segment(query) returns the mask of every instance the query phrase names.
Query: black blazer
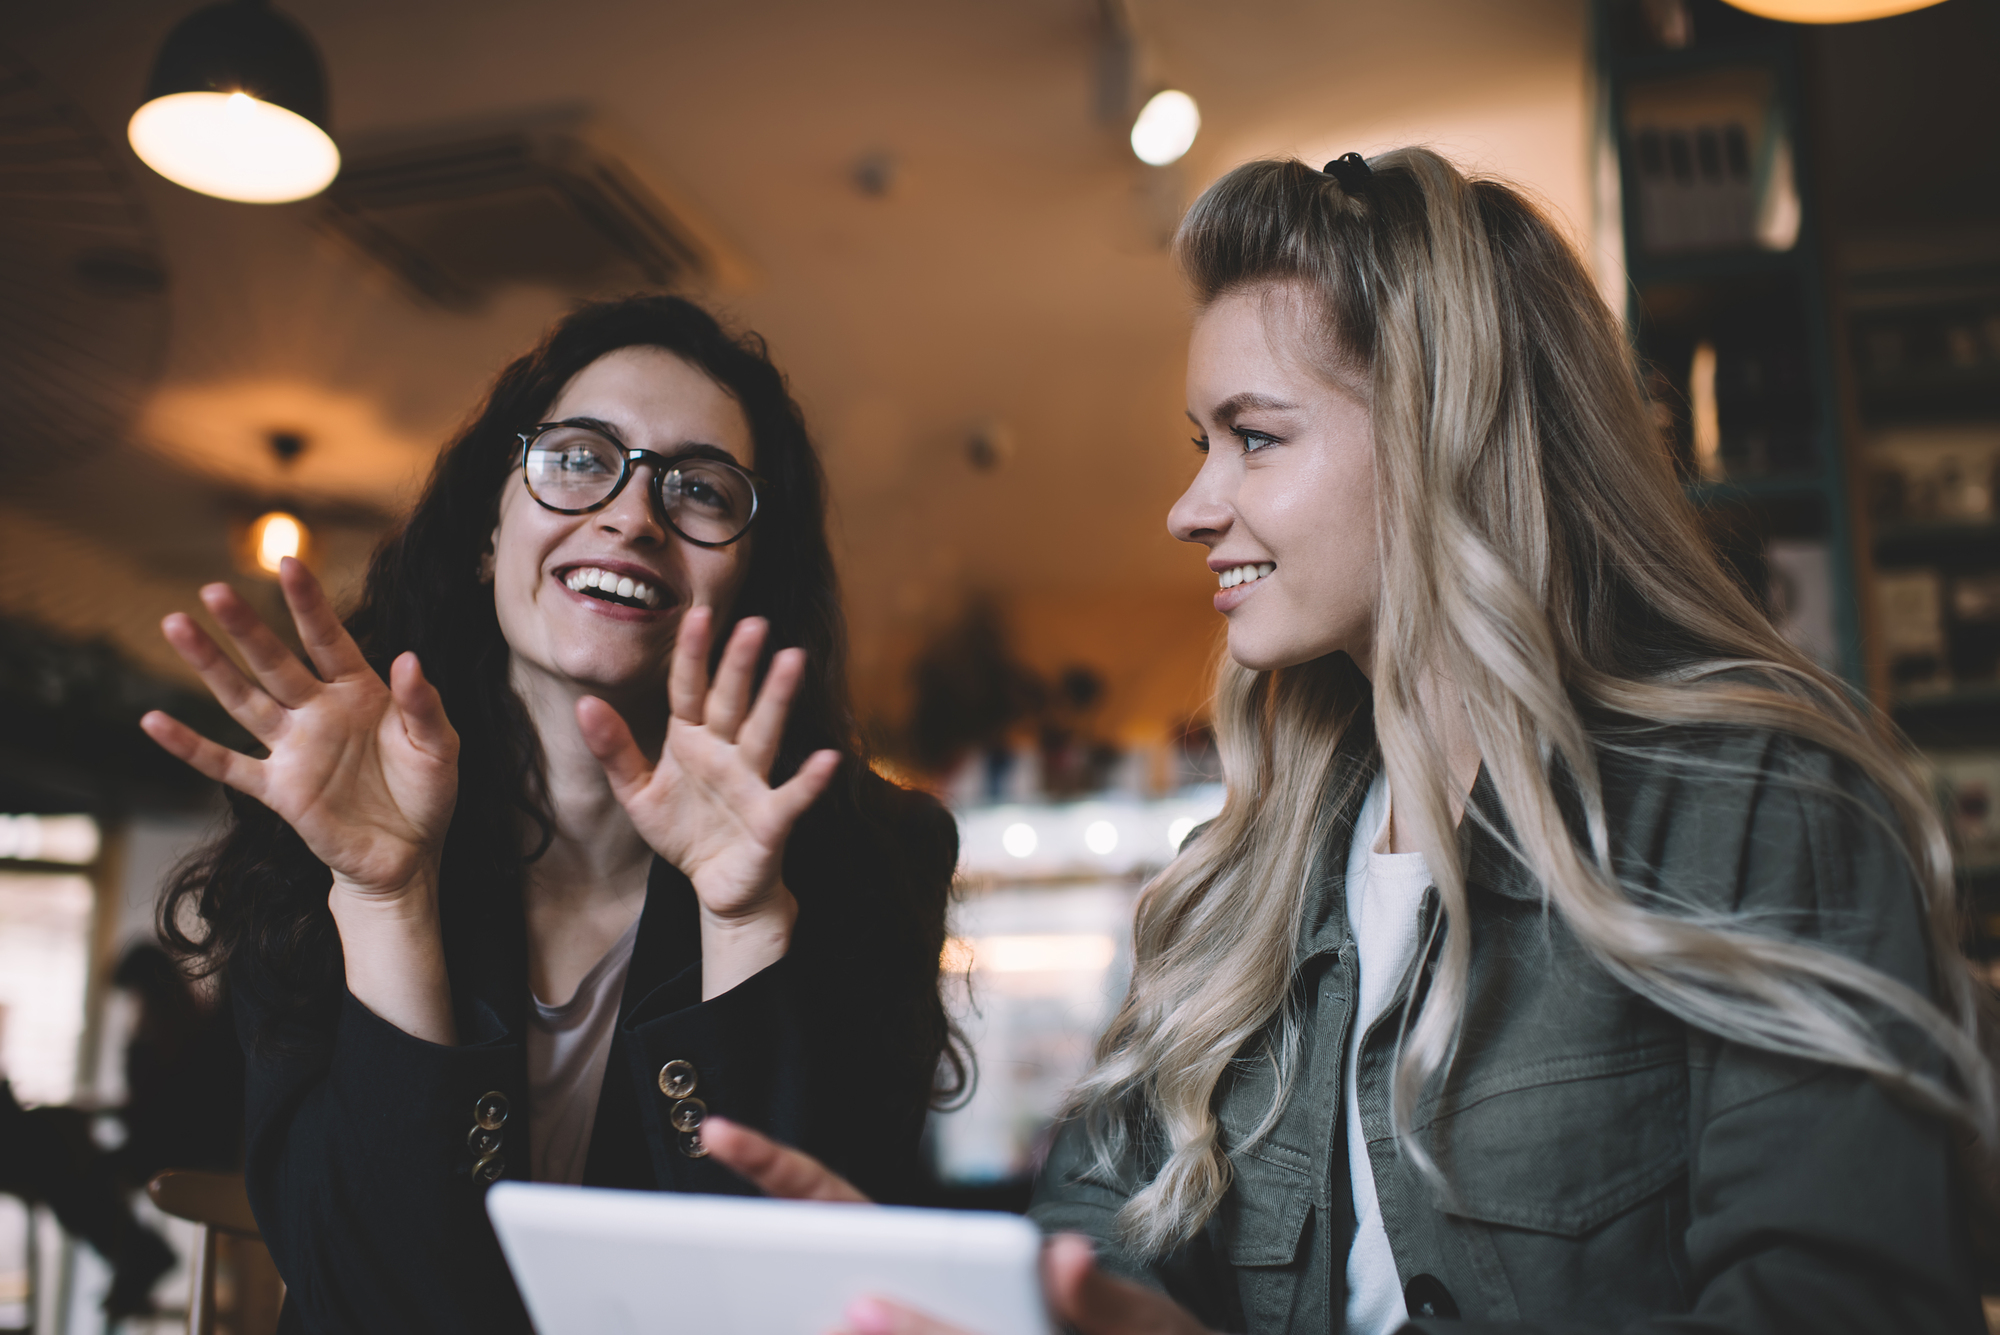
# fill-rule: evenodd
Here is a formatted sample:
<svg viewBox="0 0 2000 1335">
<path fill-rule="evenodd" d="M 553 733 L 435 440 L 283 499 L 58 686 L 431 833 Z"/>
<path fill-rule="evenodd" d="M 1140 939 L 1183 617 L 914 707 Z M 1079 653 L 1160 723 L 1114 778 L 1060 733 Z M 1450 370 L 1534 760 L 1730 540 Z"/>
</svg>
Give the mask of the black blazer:
<svg viewBox="0 0 2000 1335">
<path fill-rule="evenodd" d="M 794 829 L 784 874 L 800 905 L 791 950 L 784 958 L 720 997 L 701 1000 L 697 904 L 688 879 L 661 859 L 654 862 L 610 1052 L 585 1170 L 585 1185 L 730 1194 L 754 1191 L 668 1123 L 681 1096 L 816 1155 L 877 1199 L 906 1199 L 919 1182 L 918 1143 L 941 1049 L 936 1008 L 939 933 L 958 843 L 950 817 L 930 798 L 905 793 L 888 842 L 824 800 Z M 309 1028 L 274 1020 L 252 980 L 232 975 L 248 1062 L 246 1177 L 252 1207 L 288 1291 L 280 1332 L 422 1332 L 426 1335 L 525 1333 L 529 1324 L 482 1206 L 487 1179 L 527 1178 L 529 1129 L 523 1032 L 528 996 L 524 915 L 517 895 L 481 903 L 444 899 L 445 943 L 461 1044 L 446 1048 L 408 1036 L 346 994 L 330 1023 Z"/>
</svg>

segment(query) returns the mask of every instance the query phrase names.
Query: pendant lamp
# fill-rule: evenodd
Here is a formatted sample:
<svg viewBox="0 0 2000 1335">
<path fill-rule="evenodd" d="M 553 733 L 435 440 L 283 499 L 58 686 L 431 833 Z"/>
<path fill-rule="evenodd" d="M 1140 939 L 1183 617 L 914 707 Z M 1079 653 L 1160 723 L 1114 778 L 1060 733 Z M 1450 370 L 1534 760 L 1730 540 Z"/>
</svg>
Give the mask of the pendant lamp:
<svg viewBox="0 0 2000 1335">
<path fill-rule="evenodd" d="M 1929 7 L 1941 0 L 1727 0 L 1735 7 L 1763 18 L 1794 23 L 1830 24 L 1862 21 L 1891 16 Z"/>
<path fill-rule="evenodd" d="M 252 203 L 285 203 L 319 193 L 339 171 L 339 151 L 327 132 L 327 91 L 323 66 L 313 41 L 297 23 L 273 10 L 267 0 L 224 0 L 191 13 L 167 35 L 153 69 L 144 101 L 128 123 L 128 137 L 137 156 L 159 174 L 187 188 L 219 198 Z"/>
</svg>

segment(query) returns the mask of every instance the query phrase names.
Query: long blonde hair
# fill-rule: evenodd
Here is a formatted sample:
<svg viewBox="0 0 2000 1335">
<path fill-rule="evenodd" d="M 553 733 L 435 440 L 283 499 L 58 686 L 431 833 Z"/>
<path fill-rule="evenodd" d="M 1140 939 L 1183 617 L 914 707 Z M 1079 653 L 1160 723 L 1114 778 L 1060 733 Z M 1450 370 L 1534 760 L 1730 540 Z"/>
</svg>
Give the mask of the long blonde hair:
<svg viewBox="0 0 2000 1335">
<path fill-rule="evenodd" d="M 1218 1206 L 1232 1179 L 1213 1104 L 1220 1080 L 1246 1054 L 1278 1063 L 1277 1116 L 1299 1046 L 1288 1004 L 1305 893 L 1332 850 L 1332 823 L 1365 769 L 1341 761 L 1378 743 L 1397 811 L 1427 856 L 1445 912 L 1440 964 L 1424 1005 L 1403 1034 L 1391 1099 L 1404 1152 L 1438 1178 L 1409 1121 L 1420 1094 L 1449 1067 L 1463 1020 L 1470 970 L 1466 883 L 1441 742 L 1420 699 L 1429 668 L 1457 687 L 1521 859 L 1564 924 L 1614 978 L 1691 1025 L 1736 1042 L 1864 1071 L 1995 1140 L 1994 1078 L 1980 1047 L 1980 994 L 1957 954 L 1949 847 L 1906 743 L 1841 684 L 1794 649 L 1720 564 L 1680 486 L 1640 393 L 1632 351 L 1573 251 L 1533 207 L 1502 183 L 1468 179 L 1438 154 L 1413 147 L 1382 155 L 1354 191 L 1298 161 L 1251 162 L 1211 185 L 1181 223 L 1175 252 L 1200 304 L 1267 285 L 1304 292 L 1326 334 L 1320 358 L 1370 368 L 1382 579 L 1372 684 L 1344 654 L 1271 672 L 1220 664 L 1214 709 L 1229 797 L 1212 827 L 1146 889 L 1137 911 L 1133 983 L 1072 1103 L 1107 1168 L 1139 1136 L 1162 1158 L 1119 1217 L 1127 1242 L 1154 1254 L 1188 1239 Z M 1716 916 L 1645 906 L 1614 874 L 1594 740 L 1580 708 L 1650 724 L 1703 723 L 1780 730 L 1849 760 L 1886 795 L 1926 901 L 1933 942 L 1935 1000 L 1846 957 Z M 1863 1002 L 1914 1024 L 1944 1057 L 1941 1076 L 1899 1057 Z M 1557 799 L 1557 780 L 1580 797 L 1587 839 L 1575 838 Z"/>
</svg>

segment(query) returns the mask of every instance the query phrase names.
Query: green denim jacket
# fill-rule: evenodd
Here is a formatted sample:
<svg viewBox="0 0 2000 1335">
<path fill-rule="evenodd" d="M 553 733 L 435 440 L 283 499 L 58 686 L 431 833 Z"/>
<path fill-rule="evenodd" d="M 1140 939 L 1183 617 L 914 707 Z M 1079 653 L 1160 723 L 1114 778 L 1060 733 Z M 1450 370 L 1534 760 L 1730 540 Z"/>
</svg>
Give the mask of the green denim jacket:
<svg viewBox="0 0 2000 1335">
<path fill-rule="evenodd" d="M 1984 1332 L 1961 1205 L 1954 1133 L 1861 1075 L 1748 1049 L 1696 1030 L 1618 983 L 1589 956 L 1498 837 L 1464 821 L 1472 938 L 1469 1010 L 1447 1082 L 1426 1092 L 1413 1118 L 1452 1192 L 1440 1196 L 1399 1151 L 1387 1101 L 1401 1011 L 1436 967 L 1437 951 L 1413 965 L 1396 1001 L 1361 1040 L 1356 1086 L 1382 1214 L 1417 1332 Z M 1342 1129 L 1343 1063 L 1358 968 L 1343 895 L 1345 851 L 1359 796 L 1339 824 L 1302 922 L 1294 981 L 1305 1041 L 1288 1100 L 1270 1133 L 1251 1139 L 1274 1096 L 1270 1063 L 1246 1058 L 1215 1099 L 1235 1178 L 1221 1206 L 1192 1241 L 1166 1257 L 1140 1258 L 1118 1245 L 1114 1214 L 1157 1165 L 1142 1140 L 1111 1170 L 1096 1166 L 1079 1121 L 1060 1128 L 1030 1213 L 1044 1229 L 1093 1236 L 1104 1265 L 1165 1290 L 1217 1329 L 1271 1335 L 1341 1330 L 1352 1213 Z M 1917 889 L 1876 788 L 1825 752 L 1770 732 L 1674 729 L 1663 754 L 1644 760 L 1606 748 L 1600 760 L 1614 858 L 1630 886 L 1838 950 L 1928 992 L 1932 970 Z M 1505 835 L 1495 791 L 1483 772 L 1471 801 Z M 1373 749 L 1346 764 L 1376 767 Z"/>
</svg>

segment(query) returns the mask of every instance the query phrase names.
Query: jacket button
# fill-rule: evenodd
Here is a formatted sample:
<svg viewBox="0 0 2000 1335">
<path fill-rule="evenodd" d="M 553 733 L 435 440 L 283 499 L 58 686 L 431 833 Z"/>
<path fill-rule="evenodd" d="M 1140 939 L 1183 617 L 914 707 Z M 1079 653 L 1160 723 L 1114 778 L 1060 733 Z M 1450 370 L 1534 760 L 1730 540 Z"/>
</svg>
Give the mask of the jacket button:
<svg viewBox="0 0 2000 1335">
<path fill-rule="evenodd" d="M 681 1100 L 674 1105 L 670 1113 L 670 1123 L 677 1132 L 694 1132 L 699 1128 L 705 1118 L 706 1107 L 702 1100 L 691 1098 Z"/>
<path fill-rule="evenodd" d="M 1407 1313 L 1413 1317 L 1457 1319 L 1460 1315 L 1457 1304 L 1443 1283 L 1434 1276 L 1426 1273 L 1412 1278 L 1406 1288 L 1404 1296 Z"/>
<path fill-rule="evenodd" d="M 483 1158 L 474 1166 L 473 1176 L 479 1183 L 490 1184 L 498 1180 L 505 1172 L 505 1162 L 496 1155 Z"/>
<path fill-rule="evenodd" d="M 506 1096 L 498 1091 L 491 1091 L 482 1096 L 475 1104 L 474 1111 L 475 1122 L 479 1128 L 490 1131 L 497 1131 L 507 1120 L 510 1109 Z"/>
<path fill-rule="evenodd" d="M 467 1139 L 468 1148 L 476 1158 L 484 1157 L 499 1149 L 504 1141 L 501 1133 L 476 1126 L 470 1132 Z"/>
<path fill-rule="evenodd" d="M 687 1157 L 695 1159 L 707 1157 L 710 1152 L 697 1131 L 682 1132 L 679 1138 L 679 1150 Z"/>
<path fill-rule="evenodd" d="M 663 1095 L 673 1099 L 685 1099 L 694 1093 L 698 1084 L 698 1073 L 692 1063 L 682 1060 L 674 1060 L 663 1065 L 658 1076 L 658 1085 Z"/>
</svg>

